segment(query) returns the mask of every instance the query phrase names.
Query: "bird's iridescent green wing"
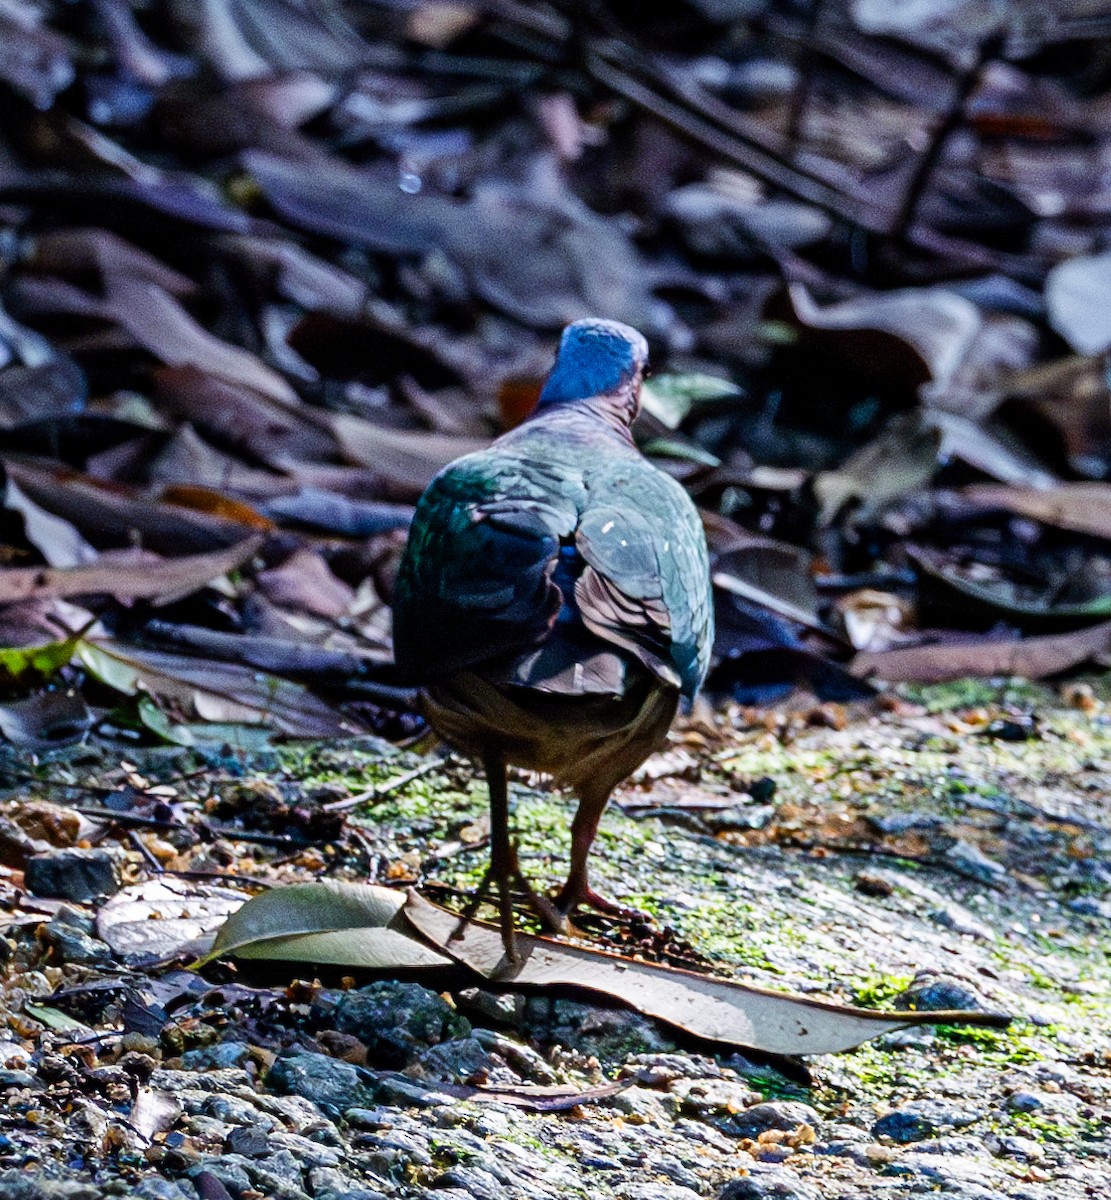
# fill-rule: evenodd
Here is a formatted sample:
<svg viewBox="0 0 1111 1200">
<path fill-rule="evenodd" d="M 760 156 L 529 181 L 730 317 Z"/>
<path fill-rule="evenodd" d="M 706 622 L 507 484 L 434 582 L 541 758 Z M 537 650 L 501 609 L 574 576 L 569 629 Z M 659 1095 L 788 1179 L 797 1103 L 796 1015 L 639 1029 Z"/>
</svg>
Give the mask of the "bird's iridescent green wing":
<svg viewBox="0 0 1111 1200">
<path fill-rule="evenodd" d="M 417 682 L 534 646 L 552 626 L 560 606 L 560 592 L 549 579 L 562 537 L 570 536 L 576 523 L 575 482 L 494 448 L 458 459 L 435 478 L 418 503 L 396 584 L 394 604 L 395 659 L 404 672 Z"/>
<path fill-rule="evenodd" d="M 579 552 L 588 565 L 576 587 L 576 598 L 584 624 L 600 636 L 637 654 L 659 677 L 670 680 L 690 699 L 706 677 L 713 640 L 713 611 L 705 536 L 697 510 L 682 486 L 644 460 L 625 460 L 603 464 L 585 475 L 589 501 L 575 537 Z"/>
</svg>

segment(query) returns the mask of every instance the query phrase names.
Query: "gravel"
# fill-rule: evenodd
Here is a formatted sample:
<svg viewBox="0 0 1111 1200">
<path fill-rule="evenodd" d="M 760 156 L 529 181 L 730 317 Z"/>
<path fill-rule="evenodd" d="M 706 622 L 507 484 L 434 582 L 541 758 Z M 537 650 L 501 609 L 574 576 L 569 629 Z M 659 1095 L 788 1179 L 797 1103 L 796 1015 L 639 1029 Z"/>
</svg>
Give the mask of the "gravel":
<svg viewBox="0 0 1111 1200">
<path fill-rule="evenodd" d="M 780 783 L 761 828 L 705 830 L 649 815 L 653 804 L 678 813 L 696 785 L 660 775 L 639 786 L 637 816 L 609 813 L 596 862 L 599 886 L 619 896 L 658 897 L 660 922 L 747 981 L 863 1006 L 1012 1011 L 1019 1018 L 1009 1031 L 909 1030 L 809 1064 L 809 1083 L 795 1066 L 690 1045 L 642 1016 L 575 998 L 355 978 L 303 968 L 144 970 L 119 960 L 94 931 L 95 904 L 71 896 L 5 901 L 14 919 L 0 938 L 0 1200 L 567 1200 L 905 1200 L 934 1194 L 957 1200 L 1101 1200 L 1111 1193 L 1111 979 L 1102 942 L 1110 881 L 1091 851 L 1111 775 L 1078 763 L 1111 761 L 1111 725 L 1091 718 L 1082 751 L 1047 699 L 1036 740 L 969 739 L 935 716 L 871 716 L 840 729 L 799 727 L 789 741 L 743 743 L 735 769 L 745 779 L 771 774 Z M 482 813 L 482 797 L 446 779 L 372 811 L 360 835 L 387 867 L 425 870 L 468 887 L 482 853 L 435 856 Z M 567 805 L 516 784 L 515 819 L 527 872 L 546 882 L 559 871 L 548 856 L 566 835 Z M 111 863 L 90 896 L 141 876 L 150 866 L 121 839 L 94 852 L 54 849 L 26 860 Z M 1055 814 L 1042 823 L 969 807 L 958 819 L 934 797 L 945 779 Z M 613 1096 L 554 1114 L 508 1102 L 519 1092 L 556 1085 L 583 1092 L 612 1079 L 627 1085 Z M 864 873 L 858 854 L 807 855 L 791 848 L 841 824 L 885 840 Z M 278 882 L 315 876 L 319 862 L 273 866 L 268 849 L 251 850 L 250 871 Z M 832 819 L 839 804 L 853 820 L 882 812 L 885 827 Z M 356 879 L 366 863 L 333 860 L 336 875 Z M 459 1099 L 460 1085 L 499 1088 L 485 1099 Z M 294 804 L 301 784 L 291 768 L 280 794 Z M 963 843 L 994 865 L 975 874 L 976 856 L 950 852 Z M 304 773 L 309 790 L 321 785 L 319 756 Z M 350 751 L 337 743 L 327 761 L 340 768 Z"/>
</svg>

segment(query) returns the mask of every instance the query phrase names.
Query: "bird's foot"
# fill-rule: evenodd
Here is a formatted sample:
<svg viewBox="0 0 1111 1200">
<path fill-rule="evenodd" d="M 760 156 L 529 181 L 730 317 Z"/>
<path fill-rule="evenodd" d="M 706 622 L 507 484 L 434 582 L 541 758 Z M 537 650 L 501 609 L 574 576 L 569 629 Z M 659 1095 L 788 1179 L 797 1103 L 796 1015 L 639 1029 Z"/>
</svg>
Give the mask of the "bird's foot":
<svg viewBox="0 0 1111 1200">
<path fill-rule="evenodd" d="M 565 927 L 576 909 L 585 906 L 605 915 L 627 920 L 651 921 L 651 917 L 642 911 L 634 908 L 622 905 L 601 895 L 586 883 L 574 885 L 569 882 L 561 891 L 555 903 L 555 908 L 561 914 Z"/>
<path fill-rule="evenodd" d="M 544 927 L 553 932 L 566 931 L 567 919 L 550 900 L 536 893 L 521 869 L 513 852 L 508 869 L 499 869 L 492 865 L 488 867 L 478 888 L 468 903 L 449 940 L 460 940 L 482 903 L 489 899 L 492 892 L 496 887 L 503 945 L 511 962 L 520 962 L 516 945 L 516 929 L 513 917 L 513 893 L 510 886 L 515 884 L 524 897 L 526 903 Z"/>
</svg>

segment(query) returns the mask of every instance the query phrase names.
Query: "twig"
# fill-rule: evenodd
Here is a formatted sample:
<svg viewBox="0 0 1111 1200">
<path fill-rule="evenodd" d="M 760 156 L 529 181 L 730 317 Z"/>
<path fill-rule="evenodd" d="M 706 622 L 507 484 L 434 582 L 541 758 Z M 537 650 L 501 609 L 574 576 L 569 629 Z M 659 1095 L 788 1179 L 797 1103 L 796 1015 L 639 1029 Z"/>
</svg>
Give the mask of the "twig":
<svg viewBox="0 0 1111 1200">
<path fill-rule="evenodd" d="M 154 874 L 159 875 L 164 874 L 164 867 L 142 840 L 137 831 L 131 829 L 128 833 L 128 841 L 143 857 Z"/>
<path fill-rule="evenodd" d="M 983 42 L 976 61 L 964 75 L 945 116 L 935 129 L 908 182 L 902 203 L 891 228 L 892 237 L 904 239 L 913 226 L 920 202 L 950 136 L 964 122 L 967 103 L 978 84 L 984 67 L 990 59 L 997 55 L 1002 45 L 1001 37 L 996 36 Z"/>
<path fill-rule="evenodd" d="M 339 812 L 348 811 L 362 804 L 380 800 L 414 781 L 443 768 L 450 758 L 450 754 L 433 758 L 406 773 L 353 796 L 329 803 L 324 805 L 322 811 L 329 812 Z"/>
</svg>

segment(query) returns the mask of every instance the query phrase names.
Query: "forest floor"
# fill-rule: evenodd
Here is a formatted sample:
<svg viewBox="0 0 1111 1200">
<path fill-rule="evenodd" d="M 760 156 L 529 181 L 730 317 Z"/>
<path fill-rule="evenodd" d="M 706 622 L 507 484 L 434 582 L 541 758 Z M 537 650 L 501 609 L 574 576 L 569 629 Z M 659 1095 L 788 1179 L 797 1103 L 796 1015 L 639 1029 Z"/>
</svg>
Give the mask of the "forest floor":
<svg viewBox="0 0 1111 1200">
<path fill-rule="evenodd" d="M 369 1200 L 373 1197 L 668 1200 L 819 1199 L 932 1195 L 1070 1200 L 1111 1194 L 1111 814 L 1111 700 L 1098 682 L 1061 687 L 961 685 L 894 692 L 878 705 L 695 717 L 615 800 L 592 857 L 598 889 L 651 913 L 671 939 L 739 979 L 860 1005 L 887 1008 L 910 992 L 919 1007 L 985 1006 L 1016 1017 L 1003 1032 L 944 1027 L 885 1035 L 851 1053 L 807 1060 L 809 1077 L 686 1044 L 637 1015 L 569 1000 L 457 992 L 444 998 L 411 982 L 304 978 L 305 968 L 271 967 L 267 976 L 217 967 L 207 978 L 127 963 L 96 935 L 95 905 L 26 896 L 20 867 L 0 867 L 0 903 L 8 937 L 0 943 L 0 1195 L 6 1200 L 87 1200 L 122 1194 L 166 1200 Z M 486 861 L 484 788 L 467 765 L 424 758 L 366 738 L 343 742 L 144 751 L 92 746 L 0 762 L 0 862 L 15 861 L 20 838 L 32 838 L 41 863 L 81 840 L 112 857 L 116 880 L 133 884 L 161 870 L 199 888 L 202 871 L 272 883 L 328 877 L 428 886 L 438 900 L 474 885 Z M 540 886 L 560 882 L 572 802 L 518 779 L 513 813 L 525 869 Z M 618 1094 L 559 1113 L 451 1098 L 436 1083 L 478 1078 L 507 1083 L 596 1085 L 620 1077 L 634 1082 Z M 122 789 L 162 786 L 176 818 L 171 832 L 89 816 Z M 308 830 L 324 828 L 323 805 L 378 787 L 347 820 L 341 836 L 287 850 L 292 819 Z M 594 935 L 628 944 L 639 932 L 599 921 Z"/>
</svg>

